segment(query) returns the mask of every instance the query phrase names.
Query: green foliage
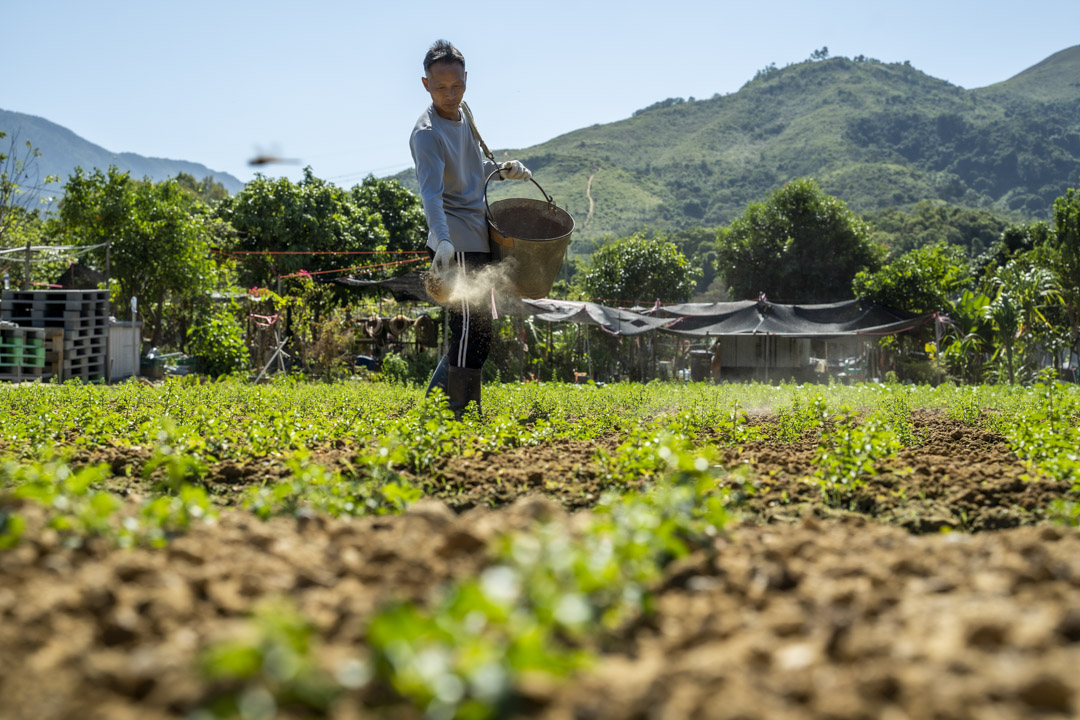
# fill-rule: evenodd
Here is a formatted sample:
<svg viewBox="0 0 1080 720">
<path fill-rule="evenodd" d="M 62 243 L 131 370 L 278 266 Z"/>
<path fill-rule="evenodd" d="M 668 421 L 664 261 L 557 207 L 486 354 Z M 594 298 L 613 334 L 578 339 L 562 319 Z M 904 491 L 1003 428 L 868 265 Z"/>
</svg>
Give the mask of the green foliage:
<svg viewBox="0 0 1080 720">
<path fill-rule="evenodd" d="M 695 226 L 663 235 L 665 239 L 674 244 L 687 258 L 692 266 L 700 269 L 701 273 L 696 284 L 693 301 L 711 301 L 726 300 L 726 295 L 702 299 L 698 297 L 710 292 L 710 287 L 718 277 L 716 263 L 717 259 L 716 244 L 719 228 Z"/>
<path fill-rule="evenodd" d="M 608 243 L 595 252 L 581 282 L 584 292 L 589 298 L 624 304 L 663 302 L 684 302 L 691 297 L 702 271 L 693 266 L 674 244 L 661 237 L 648 238 L 642 232 L 628 237 Z"/>
<path fill-rule="evenodd" d="M 1011 449 L 1029 468 L 1033 478 L 1048 478 L 1053 481 L 1071 484 L 1073 491 L 1080 492 L 1080 406 L 1074 396 L 1065 396 L 1057 382 L 1048 377 L 1045 382 L 1037 383 L 1034 388 L 1035 402 L 1022 408 L 1020 417 L 1014 417 L 1011 422 L 1001 424 L 1001 429 L 1008 439 Z"/>
<path fill-rule="evenodd" d="M 325 716 L 337 696 L 364 683 L 369 672 L 358 660 L 345 661 L 334 675 L 318 664 L 313 636 L 314 629 L 287 600 L 265 600 L 257 606 L 250 622 L 234 637 L 214 642 L 203 651 L 199 659 L 200 674 L 213 687 L 209 696 L 191 717 L 198 720 L 210 720 L 214 718 L 242 718 L 254 720 L 268 720 L 283 716 Z"/>
<path fill-rule="evenodd" d="M 876 475 L 878 462 L 894 457 L 901 445 L 896 433 L 888 424 L 877 418 L 870 418 L 858 423 L 856 413 L 847 408 L 842 408 L 838 414 L 831 419 L 830 425 L 822 434 L 813 462 L 817 467 L 814 474 L 814 481 L 819 487 L 826 502 L 831 505 L 841 507 L 853 502 L 870 477 Z"/>
<path fill-rule="evenodd" d="M 401 355 L 396 353 L 388 353 L 382 358 L 381 365 L 381 373 L 385 379 L 392 382 L 405 383 L 409 382 L 412 377 L 409 361 Z"/>
<path fill-rule="evenodd" d="M 300 516 L 306 513 L 317 512 L 335 517 L 346 516 L 381 515 L 401 512 L 422 496 L 422 492 L 400 479 L 391 467 L 404 461 L 404 450 L 399 446 L 392 450 L 383 445 L 375 454 L 365 458 L 371 474 L 361 475 L 352 469 L 347 473 L 329 471 L 311 461 L 307 451 L 299 451 L 285 463 L 292 473 L 288 480 L 251 489 L 244 504 L 263 520 L 278 515 Z"/>
<path fill-rule="evenodd" d="M 777 417 L 776 436 L 786 442 L 794 442 L 802 439 L 808 431 L 815 430 L 823 425 L 828 418 L 827 403 L 823 395 L 817 395 L 809 402 L 797 393 L 793 398 L 789 406 L 778 408 L 776 412 Z"/>
<path fill-rule="evenodd" d="M 1002 231 L 998 240 L 991 245 L 989 249 L 977 258 L 974 263 L 978 275 L 986 275 L 1005 265 L 1011 260 L 1020 258 L 1025 254 L 1037 249 L 1045 250 L 1051 236 L 1050 229 L 1046 222 L 1038 221 L 1031 223 L 1011 223 Z"/>
<path fill-rule="evenodd" d="M 769 196 L 764 203 L 751 204 L 744 215 L 722 230 L 719 235 L 718 266 L 733 296 L 744 299 L 754 297 L 762 291 L 777 301 L 797 303 L 830 302 L 852 297 L 852 278 L 862 269 L 874 270 L 879 266 L 881 251 L 870 242 L 868 227 L 838 199 L 825 194 L 813 180 L 801 179 L 789 183 Z"/>
<path fill-rule="evenodd" d="M 970 427 L 977 427 L 980 423 L 982 416 L 982 408 L 974 391 L 963 394 L 948 410 L 948 415 Z"/>
<path fill-rule="evenodd" d="M 953 376 L 968 382 L 979 382 L 983 376 L 985 350 L 991 346 L 991 328 L 985 310 L 992 300 L 985 295 L 965 289 L 952 304 L 949 316 L 951 320 L 950 335 L 943 343 L 940 360 Z"/>
<path fill-rule="evenodd" d="M 912 403 L 908 392 L 904 389 L 898 389 L 897 391 L 889 393 L 879 406 L 873 418 L 878 421 L 895 435 L 897 441 L 901 447 L 910 448 L 922 443 L 922 439 L 916 432 L 912 416 Z"/>
<path fill-rule="evenodd" d="M 224 185 L 214 180 L 213 176 L 207 176 L 200 180 L 187 173 L 181 172 L 176 176 L 175 180 L 182 190 L 194 199 L 206 205 L 211 206 L 215 205 L 230 195 Z"/>
<path fill-rule="evenodd" d="M 1080 355 L 1080 193 L 1077 189 L 1069 188 L 1064 195 L 1056 199 L 1054 205 L 1054 225 L 1051 244 L 1050 266 L 1056 275 L 1066 312 L 1066 321 L 1070 336 L 1070 344 L 1074 352 Z"/>
<path fill-rule="evenodd" d="M 166 305 L 193 301 L 203 297 L 221 282 L 221 271 L 211 256 L 210 239 L 221 232 L 207 213 L 206 207 L 194 199 L 174 180 L 156 184 L 132 180 L 112 166 L 106 173 L 97 168 L 89 175 L 79 168 L 69 177 L 59 211 L 62 233 L 76 244 L 94 245 L 108 242 L 112 277 L 118 285 L 113 300 L 125 307 L 133 296 L 139 299 L 141 313 L 153 332 L 154 344 L 160 345 L 166 321 Z M 106 250 L 101 248 L 93 252 L 99 266 L 104 268 Z"/>
<path fill-rule="evenodd" d="M 26 521 L 20 514 L 6 507 L 0 507 L 0 551 L 10 549 L 18 545 L 26 528 Z"/>
<path fill-rule="evenodd" d="M 205 488 L 183 483 L 175 495 L 161 495 L 151 498 L 144 502 L 135 519 L 126 521 L 124 527 L 129 531 L 138 531 L 138 541 L 156 548 L 165 546 L 171 538 L 186 532 L 197 522 L 213 522 L 217 515 L 209 496 Z"/>
<path fill-rule="evenodd" d="M 926 200 L 919 202 L 909 210 L 898 207 L 891 207 L 869 213 L 863 217 L 871 227 L 873 240 L 889 249 L 890 254 L 893 258 L 927 246 L 942 245 L 960 250 L 969 258 L 974 258 L 994 247 L 1008 223 L 990 211 L 970 209 L 957 205 Z"/>
<path fill-rule="evenodd" d="M 161 495 L 144 500 L 138 508 L 129 507 L 117 494 L 97 488 L 110 476 L 109 467 L 104 464 L 73 469 L 65 456 L 47 448 L 34 460 L 21 463 L 6 459 L 0 466 L 0 485 L 13 487 L 12 494 L 15 499 L 33 503 L 44 509 L 49 527 L 59 531 L 66 545 L 77 548 L 91 538 L 101 537 L 123 548 L 138 544 L 160 547 L 165 545 L 171 537 L 189 530 L 195 522 L 212 522 L 216 515 L 205 489 L 181 483 L 172 495 Z M 25 520 L 17 515 L 0 511 L 4 519 L 0 524 L 0 549 L 7 549 L 16 545 L 25 528 Z"/>
<path fill-rule="evenodd" d="M 207 471 L 207 462 L 204 456 L 205 442 L 201 437 L 177 428 L 172 418 L 164 418 L 161 424 L 161 429 L 157 432 L 154 453 L 141 470 L 145 479 L 155 479 L 156 488 L 159 492 L 178 493 L 187 482 L 201 482 Z"/>
<path fill-rule="evenodd" d="M 652 589 L 661 578 L 663 567 L 697 549 L 707 549 L 728 520 L 724 494 L 717 484 L 710 461 L 673 445 L 660 444 L 654 449 L 664 466 L 666 479 L 648 492 L 609 497 L 573 538 L 556 526 L 544 526 L 536 531 L 508 536 L 501 541 L 496 563 L 479 577 L 452 587 L 430 611 L 407 604 L 393 605 L 379 613 L 369 627 L 368 639 L 374 655 L 377 677 L 428 715 L 477 718 L 504 717 L 514 709 L 523 676 L 537 673 L 556 679 L 588 664 L 591 658 L 578 647 L 650 611 Z"/>
<path fill-rule="evenodd" d="M 229 223 L 239 235 L 233 249 L 244 251 L 294 252 L 315 250 L 348 252 L 386 250 L 390 237 L 376 208 L 359 204 L 354 195 L 314 176 L 310 168 L 305 168 L 303 180 L 294 184 L 286 178 L 271 179 L 258 175 L 237 194 L 223 201 L 216 210 L 218 216 Z M 257 259 L 248 257 L 239 268 L 240 280 L 245 287 L 276 286 L 279 276 L 291 276 L 303 271 L 312 272 L 346 268 L 402 259 L 396 256 L 301 255 L 268 255 Z M 403 234 L 408 235 L 408 212 L 401 208 L 396 212 L 392 209 L 387 213 L 398 222 Z M 363 198 L 380 195 L 377 191 L 358 194 Z"/>
<path fill-rule="evenodd" d="M 1011 261 L 995 273 L 988 282 L 993 294 L 990 302 L 983 309 L 984 317 L 991 325 L 999 343 L 992 358 L 1003 362 L 1006 373 L 1001 374 L 1010 384 L 1014 383 L 1018 372 L 1027 380 L 1036 370 L 1034 352 L 1037 342 L 1054 331 L 1043 312 L 1050 306 L 1061 302 L 1061 295 L 1053 275 L 1049 270 L 1034 264 L 1026 257 Z"/>
<path fill-rule="evenodd" d="M 0 243 L 0 249 L 48 246 L 52 244 L 51 229 L 38 210 L 26 210 L 20 207 L 15 207 L 8 210 L 9 216 L 6 220 L 9 224 Z M 32 289 L 39 286 L 33 284 L 38 283 L 52 284 L 60 277 L 71 263 L 70 256 L 50 253 L 33 252 L 29 279 Z M 20 287 L 25 275 L 25 263 L 15 262 L 26 257 L 21 254 L 6 255 L 7 260 L 0 263 L 0 272 L 8 272 L 10 288 L 16 289 Z"/>
<path fill-rule="evenodd" d="M 1080 527 L 1080 502 L 1058 499 L 1051 502 L 1051 517 L 1060 524 L 1073 527 Z"/>
<path fill-rule="evenodd" d="M 390 179 L 379 179 L 369 174 L 360 185 L 355 185 L 348 194 L 357 206 L 376 212 L 380 216 L 383 226 L 388 234 L 387 250 L 420 250 L 424 248 L 427 238 L 426 219 L 419 196 L 406 188 L 397 181 Z"/>
<path fill-rule="evenodd" d="M 244 329 L 232 310 L 221 308 L 204 317 L 188 330 L 188 351 L 198 358 L 200 364 L 198 368 L 201 372 L 214 376 L 230 373 L 245 369 L 250 365 L 249 353 L 244 341 Z"/>
<path fill-rule="evenodd" d="M 876 271 L 859 270 L 854 277 L 853 290 L 856 298 L 899 310 L 919 314 L 951 310 L 953 297 L 972 284 L 970 266 L 963 252 L 957 248 L 938 243 L 909 251 Z"/>
<path fill-rule="evenodd" d="M 5 485 L 15 485 L 14 494 L 16 498 L 36 503 L 50 512 L 49 526 L 64 534 L 68 544 L 78 546 L 88 537 L 112 535 L 117 532 L 114 515 L 122 503 L 113 493 L 92 490 L 92 485 L 101 483 L 107 476 L 107 466 L 102 465 L 86 467 L 74 472 L 64 458 L 47 452 L 42 460 L 23 465 L 7 461 L 0 469 Z"/>
</svg>

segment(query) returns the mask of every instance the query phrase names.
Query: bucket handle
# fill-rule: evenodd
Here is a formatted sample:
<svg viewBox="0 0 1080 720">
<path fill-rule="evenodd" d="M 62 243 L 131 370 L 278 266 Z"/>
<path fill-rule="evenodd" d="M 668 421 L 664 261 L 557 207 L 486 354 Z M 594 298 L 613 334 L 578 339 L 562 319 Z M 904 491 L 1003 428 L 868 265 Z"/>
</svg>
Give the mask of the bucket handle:
<svg viewBox="0 0 1080 720">
<path fill-rule="evenodd" d="M 487 218 L 491 218 L 490 207 L 488 200 L 488 187 L 491 180 L 494 176 L 500 174 L 500 169 L 496 168 L 493 172 L 488 175 L 485 182 L 484 191 L 484 199 Z M 547 201 L 552 207 L 555 207 L 555 203 L 553 197 L 547 194 L 535 179 L 530 176 L 530 181 L 536 185 Z"/>
</svg>

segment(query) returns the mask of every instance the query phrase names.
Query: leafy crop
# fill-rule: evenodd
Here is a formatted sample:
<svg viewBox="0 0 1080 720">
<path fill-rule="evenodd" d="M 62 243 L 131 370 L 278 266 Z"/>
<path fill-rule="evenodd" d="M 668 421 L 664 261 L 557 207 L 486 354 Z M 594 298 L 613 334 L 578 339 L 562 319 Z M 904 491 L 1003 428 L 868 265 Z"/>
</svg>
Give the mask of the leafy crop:
<svg viewBox="0 0 1080 720">
<path fill-rule="evenodd" d="M 901 445 L 896 433 L 884 422 L 877 418 L 870 418 L 859 424 L 855 413 L 845 407 L 832 420 L 830 429 L 824 431 L 813 462 L 816 468 L 813 479 L 821 490 L 822 496 L 828 504 L 839 507 L 851 502 L 865 485 L 868 478 L 877 474 L 877 464 L 883 460 L 894 456 Z"/>
<path fill-rule="evenodd" d="M 1020 417 L 999 425 L 1017 456 L 1029 466 L 1032 476 L 1071 484 L 1075 491 L 1080 491 L 1080 408 L 1074 395 L 1065 395 L 1057 382 L 1051 381 L 1035 385 L 1035 392 L 1027 399 L 1035 401 L 1023 407 Z"/>
<path fill-rule="evenodd" d="M 304 513 L 317 512 L 336 517 L 343 516 L 376 515 L 400 512 L 422 496 L 421 491 L 402 481 L 359 476 L 352 470 L 346 473 L 332 471 L 312 462 L 306 452 L 301 452 L 286 462 L 292 473 L 288 480 L 256 488 L 250 492 L 245 505 L 261 518 L 284 514 L 298 516 Z M 386 452 L 381 459 L 387 459 L 391 456 Z"/>
<path fill-rule="evenodd" d="M 96 488 L 109 476 L 108 465 L 94 465 L 73 469 L 66 457 L 49 451 L 36 461 L 20 464 L 9 460 L 0 465 L 0 477 L 5 485 L 13 486 L 13 499 L 35 504 L 44 510 L 48 527 L 58 531 L 66 545 L 75 547 L 94 537 L 104 538 L 122 547 L 138 544 L 161 546 L 173 535 L 186 531 L 197 521 L 212 521 L 216 514 L 204 489 L 185 484 L 180 486 L 175 495 L 161 495 L 147 499 L 134 508 L 115 493 Z M 7 509 L 1 528 L 0 549 L 16 544 L 26 525 L 25 519 Z"/>
<path fill-rule="evenodd" d="M 649 611 L 651 592 L 669 563 L 697 549 L 707 549 L 728 520 L 724 491 L 716 482 L 714 467 L 709 459 L 662 442 L 653 449 L 664 469 L 664 479 L 648 491 L 608 496 L 579 531 L 571 536 L 560 525 L 546 525 L 533 532 L 515 534 L 502 539 L 494 564 L 479 577 L 451 588 L 429 611 L 410 604 L 393 605 L 377 615 L 368 631 L 377 677 L 431 717 L 485 718 L 505 715 L 514 705 L 519 679 L 531 672 L 559 678 L 589 663 L 591 655 L 582 649 L 617 627 Z"/>
<path fill-rule="evenodd" d="M 893 432 L 899 445 L 903 447 L 911 447 L 920 444 L 921 440 L 917 437 L 912 418 L 912 407 L 910 399 L 907 393 L 902 390 L 891 393 L 882 401 L 875 416 L 876 421 Z"/>
<path fill-rule="evenodd" d="M 777 417 L 776 430 L 778 439 L 788 442 L 793 442 L 801 439 L 807 431 L 816 429 L 822 426 L 828 416 L 827 404 L 823 395 L 817 394 L 809 402 L 796 393 L 789 406 L 779 408 L 776 412 Z"/>
<path fill-rule="evenodd" d="M 215 718 L 243 718 L 253 720 L 268 720 L 279 716 L 279 712 L 324 715 L 335 698 L 344 690 L 365 683 L 368 672 L 358 660 L 346 661 L 334 675 L 317 663 L 314 651 L 313 627 L 285 600 L 266 600 L 256 608 L 251 622 L 236 636 L 214 642 L 203 651 L 199 659 L 200 675 L 211 684 L 210 694 L 200 710 L 191 715 L 192 720 L 211 720 Z"/>
</svg>

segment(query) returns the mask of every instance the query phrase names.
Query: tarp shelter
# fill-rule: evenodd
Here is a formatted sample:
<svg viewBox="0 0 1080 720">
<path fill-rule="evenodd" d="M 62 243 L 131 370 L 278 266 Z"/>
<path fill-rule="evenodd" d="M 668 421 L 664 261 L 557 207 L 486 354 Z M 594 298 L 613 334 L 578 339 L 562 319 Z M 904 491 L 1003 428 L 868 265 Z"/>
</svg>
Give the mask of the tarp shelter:
<svg viewBox="0 0 1080 720">
<path fill-rule="evenodd" d="M 525 314 L 546 322 L 596 325 L 612 335 L 633 336 L 656 330 L 675 334 L 702 338 L 729 335 L 769 335 L 820 340 L 836 340 L 858 336 L 885 336 L 909 331 L 932 320 L 933 315 L 914 316 L 871 304 L 862 304 L 854 300 L 828 304 L 788 305 L 754 301 L 661 305 L 651 308 L 618 309 L 590 302 L 543 299 L 504 301 L 498 304 L 500 314 Z"/>
<path fill-rule="evenodd" d="M 856 336 L 884 336 L 908 331 L 931 321 L 932 315 L 914 316 L 854 300 L 823 304 L 792 305 L 773 303 L 764 300 L 708 303 L 686 303 L 631 309 L 614 308 L 591 302 L 546 299 L 500 300 L 496 303 L 498 314 L 530 315 L 543 322 L 596 325 L 612 335 L 633 336 L 656 330 L 687 336 L 706 337 L 729 335 L 762 334 L 825 340 Z M 392 293 L 396 299 L 430 301 L 419 272 L 413 271 L 393 278 L 378 280 L 347 277 L 334 279 L 332 283 L 356 289 Z"/>
<path fill-rule="evenodd" d="M 623 309 L 613 308 L 590 302 L 553 300 L 549 299 L 531 300 L 520 300 L 520 307 L 513 301 L 500 304 L 500 308 L 511 314 L 526 314 L 543 321 L 556 323 L 571 322 L 578 324 L 594 325 L 613 335 L 632 336 L 664 328 L 678 321 L 677 318 L 661 317 L 653 317 Z"/>
<path fill-rule="evenodd" d="M 749 301 L 718 303 L 690 303 L 661 306 L 643 313 L 651 317 L 673 319 L 673 323 L 664 327 L 667 331 L 682 335 L 705 337 L 729 335 L 766 334 L 785 337 L 830 340 L 854 336 L 884 336 L 908 331 L 924 324 L 932 319 L 932 315 L 914 316 L 871 304 L 861 304 L 855 300 L 834 303 L 806 305 L 785 305 L 761 301 Z"/>
<path fill-rule="evenodd" d="M 932 315 L 913 316 L 872 304 L 863 304 L 855 300 L 824 304 L 791 305 L 759 301 L 749 301 L 660 305 L 650 308 L 621 309 L 590 302 L 546 299 L 530 300 L 501 299 L 496 304 L 499 315 L 529 315 L 543 322 L 594 325 L 612 335 L 631 336 L 658 330 L 691 337 L 706 337 L 759 334 L 822 340 L 837 340 L 859 336 L 885 336 L 909 331 L 932 320 Z M 349 277 L 333 279 L 333 283 L 356 289 L 392 293 L 395 298 L 430 302 L 419 273 L 415 271 L 388 279 L 376 280 Z"/>
<path fill-rule="evenodd" d="M 424 284 L 419 272 L 414 271 L 390 278 L 381 280 L 364 279 L 352 277 L 334 278 L 332 283 L 360 290 L 368 289 L 383 292 L 390 292 L 395 299 L 431 302 L 424 288 Z"/>
</svg>

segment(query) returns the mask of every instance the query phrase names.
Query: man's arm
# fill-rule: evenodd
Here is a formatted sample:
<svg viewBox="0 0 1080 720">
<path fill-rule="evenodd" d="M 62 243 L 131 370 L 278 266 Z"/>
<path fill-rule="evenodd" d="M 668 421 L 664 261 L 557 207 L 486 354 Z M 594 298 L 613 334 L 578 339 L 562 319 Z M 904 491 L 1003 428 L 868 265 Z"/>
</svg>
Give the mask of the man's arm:
<svg viewBox="0 0 1080 720">
<path fill-rule="evenodd" d="M 429 132 L 417 132 L 410 142 L 422 202 L 429 229 L 438 241 L 452 242 L 443 204 L 445 162 L 439 150 L 437 141 Z"/>
</svg>

